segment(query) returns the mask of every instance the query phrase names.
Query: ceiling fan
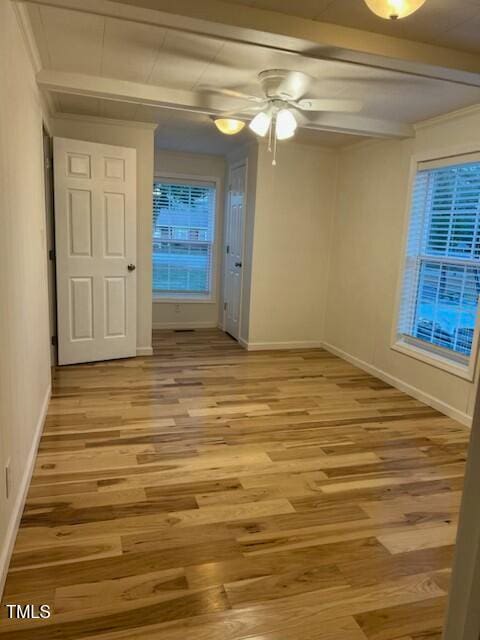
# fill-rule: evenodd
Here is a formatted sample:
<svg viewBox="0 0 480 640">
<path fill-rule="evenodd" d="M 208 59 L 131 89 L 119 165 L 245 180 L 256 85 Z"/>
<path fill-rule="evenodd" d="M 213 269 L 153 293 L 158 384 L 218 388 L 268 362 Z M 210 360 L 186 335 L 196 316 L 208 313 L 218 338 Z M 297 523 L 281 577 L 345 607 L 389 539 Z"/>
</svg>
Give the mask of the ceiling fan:
<svg viewBox="0 0 480 640">
<path fill-rule="evenodd" d="M 269 136 L 269 150 L 274 150 L 273 164 L 276 165 L 276 151 L 277 141 L 290 138 L 295 134 L 298 124 L 308 122 L 308 113 L 329 111 L 340 112 L 357 112 L 362 109 L 362 104 L 359 100 L 343 99 L 312 98 L 306 97 L 313 79 L 303 72 L 281 69 L 263 70 L 258 76 L 264 98 L 234 90 L 217 88 L 209 88 L 210 91 L 234 98 L 242 99 L 249 103 L 246 107 L 214 119 L 218 129 L 228 135 L 232 135 L 242 130 L 245 124 L 242 120 L 234 118 L 248 112 L 256 114 L 249 124 L 249 128 L 258 136 L 263 137 Z"/>
</svg>

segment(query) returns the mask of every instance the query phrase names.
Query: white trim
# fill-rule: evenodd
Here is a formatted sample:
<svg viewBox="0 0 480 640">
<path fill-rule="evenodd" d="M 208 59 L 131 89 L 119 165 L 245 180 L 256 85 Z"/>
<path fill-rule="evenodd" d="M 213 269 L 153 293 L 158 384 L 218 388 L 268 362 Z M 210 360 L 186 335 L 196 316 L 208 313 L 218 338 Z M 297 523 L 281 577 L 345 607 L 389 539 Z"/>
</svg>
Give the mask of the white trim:
<svg viewBox="0 0 480 640">
<path fill-rule="evenodd" d="M 154 293 L 153 296 L 153 304 L 194 304 L 198 303 L 209 304 L 216 304 L 216 300 L 210 296 L 197 296 L 193 294 L 189 293 L 179 293 L 178 295 L 172 294 L 168 296 L 163 297 Z"/>
<path fill-rule="evenodd" d="M 222 179 L 217 176 L 206 176 L 202 175 L 188 174 L 165 171 L 165 172 L 154 172 L 154 182 L 158 181 L 167 180 L 175 181 L 176 180 L 190 181 L 193 183 L 213 183 L 215 186 L 215 205 L 212 247 L 212 261 L 210 277 L 210 291 L 203 296 L 194 297 L 191 293 L 180 294 L 173 294 L 166 292 L 164 297 L 157 293 L 153 292 L 153 302 L 162 303 L 170 303 L 179 304 L 197 302 L 216 304 L 218 292 L 218 277 L 219 273 L 218 266 L 221 240 L 219 230 L 220 223 L 222 220 L 222 211 L 220 202 L 222 194 Z"/>
<path fill-rule="evenodd" d="M 457 157 L 480 152 L 480 145 L 477 141 L 472 143 L 457 145 L 444 145 L 428 150 L 430 151 L 417 152 L 411 156 L 411 165 L 413 165 L 414 171 L 413 175 L 414 177 L 417 171 L 422 169 L 418 167 L 421 163 L 446 159 L 451 159 L 452 161 Z M 449 162 L 445 164 L 448 166 Z"/>
<path fill-rule="evenodd" d="M 476 150 L 467 153 L 450 155 L 437 158 L 433 160 L 418 162 L 418 172 L 429 171 L 434 169 L 438 169 L 467 164 L 478 164 L 480 161 L 480 153 L 479 149 L 480 145 L 476 145 Z"/>
<path fill-rule="evenodd" d="M 245 252 L 246 246 L 247 215 L 248 199 L 248 171 L 249 167 L 248 154 L 241 158 L 228 163 L 228 183 L 225 188 L 224 217 L 222 253 L 222 298 L 221 302 L 222 310 L 222 324 L 226 328 L 226 308 L 225 310 L 226 296 L 227 262 L 226 256 L 227 236 L 229 230 L 230 218 L 230 208 L 231 186 L 232 174 L 233 170 L 245 166 L 244 178 L 243 225 L 241 259 L 242 265 L 246 265 L 246 256 Z M 238 329 L 238 339 L 242 332 L 242 313 L 243 299 L 244 277 L 244 266 L 241 267 L 239 294 Z"/>
<path fill-rule="evenodd" d="M 116 125 L 131 128 L 145 129 L 155 131 L 159 124 L 139 121 L 128 121 L 114 118 L 110 118 L 98 116 L 84 115 L 73 114 L 60 112 L 55 112 L 52 117 L 55 119 L 65 120 L 82 121 L 90 122 L 95 124 Z"/>
<path fill-rule="evenodd" d="M 18 491 L 16 502 L 12 510 L 4 541 L 2 543 L 2 549 L 0 552 L 0 599 L 2 595 L 8 571 L 9 565 L 15 542 L 30 484 L 31 479 L 35 465 L 38 448 L 43 431 L 44 423 L 47 415 L 51 394 L 51 385 L 49 385 L 45 395 L 35 429 L 32 445 L 27 459 L 24 466 L 24 471 Z"/>
<path fill-rule="evenodd" d="M 248 351 L 288 350 L 305 349 L 322 348 L 324 344 L 320 341 L 300 341 L 278 342 L 248 342 L 242 338 L 238 338 L 238 343 Z"/>
<path fill-rule="evenodd" d="M 392 327 L 391 331 L 390 348 L 422 361 L 430 365 L 447 371 L 452 374 L 470 381 L 474 380 L 478 357 L 480 326 L 480 313 L 477 313 L 477 322 L 475 327 L 473 344 L 468 366 L 464 367 L 460 366 L 452 359 L 451 363 L 445 358 L 437 356 L 427 349 L 424 350 L 404 343 L 399 336 L 398 324 L 401 305 L 408 239 L 411 217 L 411 204 L 416 175 L 419 170 L 420 163 L 434 161 L 440 159 L 462 156 L 480 151 L 478 142 L 461 145 L 453 145 L 436 148 L 432 150 L 413 154 L 410 161 L 409 178 L 405 207 L 403 230 L 398 274 Z"/>
<path fill-rule="evenodd" d="M 17 21 L 32 68 L 35 74 L 39 72 L 42 68 L 42 61 L 28 12 L 24 3 L 12 2 L 11 4 Z M 42 107 L 42 111 L 49 116 L 52 117 L 55 111 L 54 98 L 50 92 L 38 92 L 40 102 Z"/>
<path fill-rule="evenodd" d="M 395 344 L 391 345 L 391 349 L 435 367 L 446 371 L 451 374 L 471 382 L 474 380 L 476 357 L 474 357 L 474 349 L 472 346 L 472 355 L 468 360 L 468 364 L 464 365 L 454 360 L 433 351 L 429 349 L 429 343 L 424 347 L 419 344 L 410 343 L 400 338 Z"/>
<path fill-rule="evenodd" d="M 461 411 L 437 398 L 426 393 L 419 389 L 356 357 L 328 343 L 323 344 L 324 349 L 356 366 L 361 369 L 426 404 L 466 426 L 471 427 L 472 423 L 472 417 L 466 413 Z"/>
<path fill-rule="evenodd" d="M 35 73 L 39 72 L 42 68 L 42 63 L 39 51 L 33 32 L 31 23 L 25 4 L 20 4 L 16 2 L 12 2 L 12 7 L 17 19 L 18 24 L 22 33 L 28 54 Z"/>
<path fill-rule="evenodd" d="M 137 347 L 136 350 L 136 356 L 152 356 L 153 354 L 153 349 L 150 345 L 146 347 Z"/>
<path fill-rule="evenodd" d="M 480 104 L 476 104 L 443 114 L 424 120 L 418 122 L 414 124 L 414 128 L 417 130 L 435 126 L 446 122 L 478 113 L 480 113 Z"/>
<path fill-rule="evenodd" d="M 177 322 L 154 322 L 152 326 L 152 330 L 179 329 L 192 329 L 213 328 L 217 328 L 218 324 L 217 321 L 194 321 L 184 322 L 181 321 Z"/>
</svg>

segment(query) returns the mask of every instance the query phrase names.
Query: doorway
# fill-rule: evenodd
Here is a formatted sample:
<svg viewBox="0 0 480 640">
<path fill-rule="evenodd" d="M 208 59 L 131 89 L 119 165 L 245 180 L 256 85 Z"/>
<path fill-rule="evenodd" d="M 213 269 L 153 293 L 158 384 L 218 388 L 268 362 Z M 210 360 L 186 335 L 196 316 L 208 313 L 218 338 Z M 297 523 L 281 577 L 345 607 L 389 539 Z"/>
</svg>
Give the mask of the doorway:
<svg viewBox="0 0 480 640">
<path fill-rule="evenodd" d="M 226 332 L 238 341 L 240 334 L 242 286 L 242 277 L 244 246 L 245 211 L 246 195 L 246 163 L 231 166 L 229 178 L 229 187 L 227 203 L 225 244 L 226 246 L 224 274 L 224 327 Z"/>
</svg>

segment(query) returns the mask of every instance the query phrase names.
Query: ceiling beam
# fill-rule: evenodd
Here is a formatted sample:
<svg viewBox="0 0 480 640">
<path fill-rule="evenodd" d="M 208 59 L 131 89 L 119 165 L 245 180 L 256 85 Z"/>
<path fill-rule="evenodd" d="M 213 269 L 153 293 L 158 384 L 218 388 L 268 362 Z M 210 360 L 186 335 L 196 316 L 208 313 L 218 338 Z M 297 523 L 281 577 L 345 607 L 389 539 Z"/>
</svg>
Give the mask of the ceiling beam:
<svg viewBox="0 0 480 640">
<path fill-rule="evenodd" d="M 398 138 L 402 139 L 415 137 L 415 130 L 413 126 L 408 124 L 365 117 L 360 115 L 327 112 L 320 113 L 310 118 L 308 123 L 303 123 L 298 126 L 308 130 L 316 130 L 380 138 Z"/>
<path fill-rule="evenodd" d="M 255 45 L 312 58 L 340 61 L 473 86 L 480 87 L 480 55 L 373 33 L 246 6 L 236 7 L 221 0 L 118 0 L 28 0 L 35 4 L 57 7 L 202 34 L 222 39 Z"/>
<path fill-rule="evenodd" d="M 39 86 L 48 91 L 139 104 L 152 107 L 194 112 L 209 115 L 218 115 L 230 110 L 235 102 L 227 99 L 200 93 L 96 76 L 50 70 L 40 70 L 36 76 Z M 364 136 L 406 138 L 414 136 L 414 128 L 410 125 L 349 114 L 321 113 L 306 123 L 301 124 L 301 128 L 340 132 Z M 244 113 L 245 118 L 250 117 Z"/>
<path fill-rule="evenodd" d="M 215 115 L 223 113 L 238 105 L 238 101 L 234 103 L 228 98 L 220 98 L 209 94 L 176 89 L 98 76 L 44 69 L 35 74 L 39 86 L 48 91 L 84 96 L 143 105 L 166 109 L 171 109 Z"/>
</svg>

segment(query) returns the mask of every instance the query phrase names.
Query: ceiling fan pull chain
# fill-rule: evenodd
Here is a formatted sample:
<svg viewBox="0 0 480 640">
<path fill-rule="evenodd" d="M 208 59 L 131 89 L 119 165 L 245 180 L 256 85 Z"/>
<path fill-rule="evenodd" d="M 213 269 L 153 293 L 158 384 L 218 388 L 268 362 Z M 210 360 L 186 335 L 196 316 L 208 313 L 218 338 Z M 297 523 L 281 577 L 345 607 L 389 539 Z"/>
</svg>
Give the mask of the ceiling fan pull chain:
<svg viewBox="0 0 480 640">
<path fill-rule="evenodd" d="M 277 145 L 277 137 L 275 134 L 274 141 L 274 146 L 273 157 L 272 166 L 276 166 L 277 162 L 276 164 Z"/>
<path fill-rule="evenodd" d="M 272 150 L 272 129 L 273 129 L 272 125 L 273 119 L 270 123 L 269 129 L 268 146 L 268 151 L 271 152 Z"/>
</svg>

